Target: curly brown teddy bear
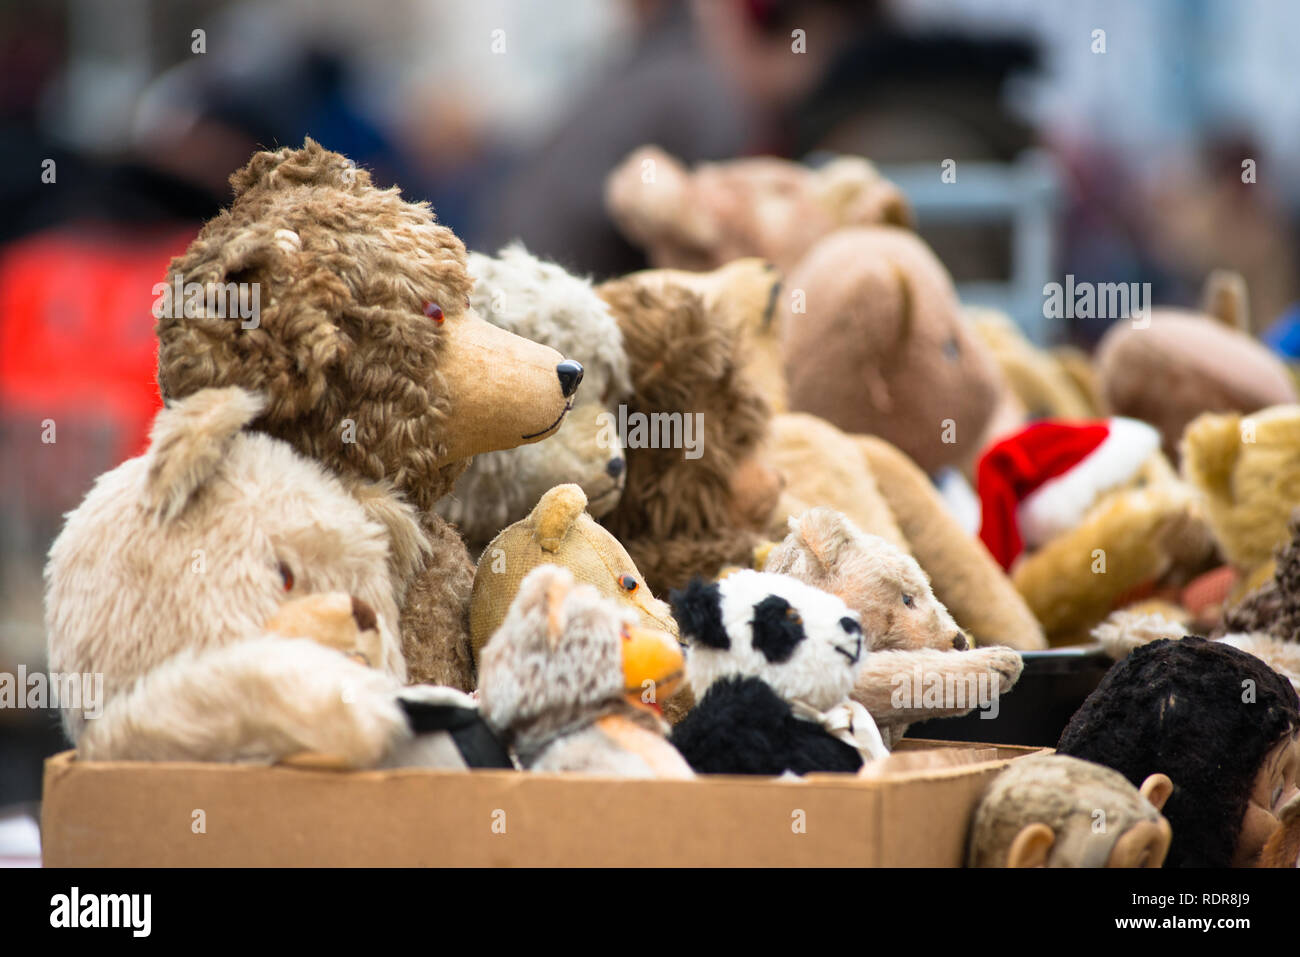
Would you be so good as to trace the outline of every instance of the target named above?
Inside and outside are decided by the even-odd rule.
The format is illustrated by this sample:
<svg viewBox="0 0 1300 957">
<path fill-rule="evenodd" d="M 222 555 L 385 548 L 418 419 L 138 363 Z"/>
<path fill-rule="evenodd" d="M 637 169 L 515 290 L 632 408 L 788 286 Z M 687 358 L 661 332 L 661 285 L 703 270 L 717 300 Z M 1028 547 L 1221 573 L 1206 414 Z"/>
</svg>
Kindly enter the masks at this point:
<svg viewBox="0 0 1300 957">
<path fill-rule="evenodd" d="M 240 386 L 266 395 L 268 405 L 252 425 L 332 469 L 369 513 L 388 530 L 393 578 L 399 598 L 403 650 L 410 680 L 472 688 L 466 617 L 474 569 L 460 536 L 433 511 L 475 454 L 541 440 L 557 431 L 581 379 L 581 366 L 554 351 L 486 323 L 468 306 L 472 284 L 463 243 L 435 220 L 428 204 L 405 202 L 396 188 L 380 189 L 345 157 L 307 139 L 302 148 L 258 153 L 231 178 L 235 201 L 205 226 L 185 253 L 172 262 L 158 312 L 158 382 L 168 401 L 211 387 Z M 247 317 L 228 318 L 225 305 L 232 290 L 253 307 Z M 417 508 L 415 520 L 401 507 L 404 500 Z"/>
<path fill-rule="evenodd" d="M 782 479 L 760 456 L 771 415 L 768 404 L 744 370 L 740 342 L 730 326 L 712 313 L 702 295 L 693 290 L 634 274 L 598 287 L 621 326 L 634 392 L 619 413 L 627 464 L 626 484 L 619 505 L 601 521 L 624 545 L 656 595 L 684 586 L 694 577 L 712 578 L 725 566 L 751 567 L 781 493 Z"/>
</svg>

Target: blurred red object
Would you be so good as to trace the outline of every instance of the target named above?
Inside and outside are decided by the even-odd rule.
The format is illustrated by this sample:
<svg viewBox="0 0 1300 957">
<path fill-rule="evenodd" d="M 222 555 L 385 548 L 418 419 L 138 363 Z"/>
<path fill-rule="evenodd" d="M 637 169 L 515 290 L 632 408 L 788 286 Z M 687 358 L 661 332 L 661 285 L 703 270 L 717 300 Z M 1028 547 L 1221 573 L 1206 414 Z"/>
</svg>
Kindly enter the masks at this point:
<svg viewBox="0 0 1300 957">
<path fill-rule="evenodd" d="M 144 229 L 109 226 L 66 227 L 26 237 L 0 249 L 0 405 L 8 422 L 52 419 L 59 425 L 109 427 L 113 433 L 113 463 L 143 452 L 149 426 L 161 402 L 155 380 L 156 362 L 153 309 L 156 285 L 164 282 L 171 258 L 182 253 L 197 231 L 197 226 L 174 224 Z"/>
</svg>

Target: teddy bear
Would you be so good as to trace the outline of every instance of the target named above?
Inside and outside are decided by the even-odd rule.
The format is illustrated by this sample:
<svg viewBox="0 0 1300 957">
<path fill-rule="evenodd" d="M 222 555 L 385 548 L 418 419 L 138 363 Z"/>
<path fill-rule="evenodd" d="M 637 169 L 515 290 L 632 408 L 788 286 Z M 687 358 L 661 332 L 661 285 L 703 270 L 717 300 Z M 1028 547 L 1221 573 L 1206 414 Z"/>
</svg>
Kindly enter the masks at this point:
<svg viewBox="0 0 1300 957">
<path fill-rule="evenodd" d="M 1300 682 L 1300 510 L 1293 512 L 1289 528 L 1291 539 L 1278 553 L 1274 565 L 1273 577 L 1248 594 L 1238 603 L 1224 611 L 1221 621 L 1212 636 L 1229 633 L 1256 633 L 1290 644 L 1296 655 L 1295 666 L 1291 670 Z"/>
<path fill-rule="evenodd" d="M 1001 394 L 1002 380 L 996 362 L 983 342 L 969 329 L 947 271 L 926 244 L 909 230 L 888 226 L 842 228 L 818 241 L 787 275 L 780 319 L 790 409 L 816 415 L 847 433 L 880 437 L 901 450 L 929 475 L 967 467 L 978 453 Z"/>
<path fill-rule="evenodd" d="M 673 729 L 670 739 L 697 773 L 782 775 L 832 771 L 857 772 L 866 761 L 886 757 L 889 753 L 870 714 L 849 696 L 867 644 L 858 618 L 840 599 L 789 576 L 744 569 L 713 583 L 697 579 L 669 596 L 681 633 L 687 640 L 687 681 L 700 700 Z"/>
<path fill-rule="evenodd" d="M 1164 308 L 1153 309 L 1132 321 L 1114 323 L 1099 344 L 1094 359 L 1103 398 L 1110 413 L 1147 421 L 1160 431 L 1165 454 L 1177 464 L 1180 444 L 1186 426 L 1202 412 L 1252 413 L 1265 407 L 1299 402 L 1296 385 L 1284 363 L 1251 335 L 1244 279 L 1239 274 L 1217 270 L 1207 278 L 1202 312 Z"/>
<path fill-rule="evenodd" d="M 85 760 L 192 760 L 273 763 L 307 753 L 349 767 L 415 763 L 465 767 L 454 740 L 420 741 L 434 725 L 413 722 L 409 714 L 436 703 L 471 724 L 479 719 L 467 696 L 448 688 L 403 688 L 407 672 L 395 624 L 398 614 L 387 528 L 371 516 L 338 477 L 285 442 L 250 427 L 269 405 L 264 397 L 234 387 L 197 391 L 157 412 L 148 451 L 103 475 L 68 518 L 50 551 L 46 574 L 46 624 L 50 669 L 57 673 L 103 675 L 102 700 L 63 708 L 64 727 Z M 399 500 L 392 506 L 414 523 L 414 506 Z"/>
<path fill-rule="evenodd" d="M 966 306 L 964 311 L 971 328 L 991 351 L 1006 383 L 1006 394 L 987 435 L 990 441 L 1033 421 L 1041 419 L 1086 419 L 1102 417 L 1102 410 L 1098 385 L 1087 354 L 1069 347 L 1042 349 L 1031 343 L 1012 319 L 1001 310 L 978 306 Z"/>
<path fill-rule="evenodd" d="M 1174 786 L 1168 777 L 1158 772 L 1147 777 L 1139 788 L 1110 768 L 1061 754 L 1037 754 L 1013 761 L 996 777 L 978 803 L 972 823 L 967 858 L 968 867 L 1054 867 L 1161 868 L 1173 835 L 1168 821 L 1159 813 Z"/>
<path fill-rule="evenodd" d="M 633 376 L 649 382 L 646 406 L 652 413 L 683 409 L 679 396 L 669 394 L 661 358 L 685 335 L 707 336 L 722 375 L 706 385 L 716 397 L 695 405 L 720 426 L 723 444 L 701 443 L 699 461 L 683 460 L 682 452 L 629 449 L 629 483 L 650 489 L 652 506 L 621 521 L 618 510 L 606 520 L 625 542 L 658 591 L 682 585 L 691 575 L 712 576 L 720 565 L 750 566 L 750 552 L 785 536 L 787 519 L 817 505 L 829 505 L 853 518 L 862 528 L 914 553 L 933 580 L 935 591 L 977 642 L 1029 649 L 1046 647 L 1042 631 L 1028 607 L 980 542 L 958 525 L 926 474 L 886 441 L 871 436 L 850 436 L 809 413 L 765 414 L 754 399 L 757 395 L 770 407 L 784 393 L 780 333 L 781 310 L 773 306 L 781 288 L 780 275 L 757 260 L 743 260 L 702 275 L 663 269 L 638 272 L 601 288 L 616 304 L 615 312 L 630 330 Z M 646 522 L 645 513 L 674 515 L 681 500 L 703 502 L 704 514 L 714 516 L 674 550 L 689 557 L 693 548 L 703 559 L 660 580 L 629 538 L 649 538 L 647 553 L 659 555 L 654 542 L 679 537 L 692 519 L 688 513 L 670 521 Z M 737 473 L 723 457 L 739 446 L 746 466 Z M 744 416 L 741 429 L 728 426 L 729 408 Z M 718 385 L 730 383 L 733 399 Z M 749 516 L 742 523 L 728 519 L 732 515 Z M 763 432 L 767 440 L 749 438 Z"/>
<path fill-rule="evenodd" d="M 427 204 L 404 201 L 396 188 L 381 190 L 346 158 L 307 139 L 302 148 L 259 152 L 232 179 L 234 202 L 205 225 L 186 251 L 172 262 L 157 311 L 158 383 L 165 400 L 183 398 L 205 388 L 237 385 L 265 395 L 268 403 L 252 425 L 331 469 L 368 512 L 387 529 L 401 640 L 410 679 L 471 689 L 466 614 L 474 566 L 458 533 L 434 511 L 473 455 L 545 439 L 560 427 L 582 378 L 582 366 L 555 351 L 485 322 L 468 303 L 473 285 L 461 240 L 435 221 Z M 247 318 L 226 316 L 231 289 L 247 308 Z"/>
<path fill-rule="evenodd" d="M 560 484 L 579 483 L 588 498 L 587 512 L 597 518 L 614 509 L 622 490 L 626 467 L 618 433 L 604 424 L 615 419 L 619 403 L 631 390 L 621 333 L 605 302 L 595 293 L 590 282 L 538 258 L 516 243 L 501 250 L 496 257 L 470 252 L 467 267 L 474 280 L 470 306 L 491 323 L 530 340 L 547 345 L 580 362 L 584 369 L 582 389 L 557 433 L 546 442 L 477 455 L 456 482 L 450 495 L 438 502 L 436 512 L 457 526 L 475 556 L 500 530 L 526 516 L 544 492 Z"/>
<path fill-rule="evenodd" d="M 499 533 L 482 552 L 475 574 L 470 607 L 470 629 L 472 649 L 476 665 L 486 643 L 501 626 L 518 593 L 521 581 L 534 569 L 545 564 L 568 569 L 578 583 L 594 587 L 602 596 L 620 603 L 647 629 L 665 631 L 676 636 L 676 624 L 668 605 L 655 597 L 635 563 L 617 539 L 588 513 L 586 495 L 576 483 L 554 487 L 543 495 L 530 514 Z"/>
<path fill-rule="evenodd" d="M 540 772 L 572 772 L 642 778 L 692 778 L 691 768 L 666 739 L 664 722 L 639 702 L 644 688 L 657 689 L 667 696 L 682 676 L 682 656 L 672 635 L 642 628 L 628 605 L 604 597 L 592 586 L 578 583 L 567 569 L 544 564 L 530 571 L 523 579 L 502 624 L 482 650 L 479 691 L 482 714 L 507 743 L 524 769 Z"/>
<path fill-rule="evenodd" d="M 865 533 L 843 515 L 821 506 L 789 520 L 789 534 L 768 555 L 763 571 L 788 575 L 840 598 L 862 623 L 868 652 L 853 686 L 852 697 L 871 713 L 887 746 L 894 747 L 912 721 L 962 715 L 985 703 L 963 693 L 961 702 L 942 702 L 939 708 L 925 707 L 918 688 L 915 702 L 904 702 L 897 694 L 904 679 L 910 681 L 916 668 L 925 676 L 938 675 L 940 681 L 982 685 L 988 697 L 1011 691 L 1024 666 L 1019 652 L 1007 647 L 972 648 L 966 636 L 931 589 L 928 577 L 912 555 L 882 538 Z"/>
<path fill-rule="evenodd" d="M 885 223 L 910 226 L 911 210 L 898 187 L 882 177 L 866 159 L 840 155 L 818 169 L 766 156 L 702 164 L 692 171 L 657 146 L 644 146 L 634 151 L 606 176 L 605 208 L 621 232 L 634 244 L 645 250 L 652 266 L 702 271 L 713 269 L 740 258 L 758 256 L 788 270 L 823 236 L 843 226 Z"/>
<path fill-rule="evenodd" d="M 1300 700 L 1291 684 L 1257 657 L 1222 642 L 1189 635 L 1179 640 L 1160 639 L 1138 647 L 1113 666 L 1071 719 L 1057 745 L 1060 753 L 1106 765 L 1139 787 L 1151 774 L 1165 773 L 1174 785 L 1162 811 L 1174 830 L 1165 867 L 1210 867 L 1253 866 L 1280 827 L 1277 814 L 1296 794 Z"/>
<path fill-rule="evenodd" d="M 1052 644 L 1086 642 L 1089 630 L 1116 608 L 1161 593 L 1177 597 L 1178 589 L 1213 562 L 1213 545 L 1191 488 L 1180 480 L 1160 450 L 1160 435 L 1153 427 L 1135 420 L 1117 417 L 1106 420 L 1037 421 L 987 447 L 976 469 L 982 516 L 980 536 L 1039 620 Z"/>
<path fill-rule="evenodd" d="M 1300 501 L 1300 404 L 1271 407 L 1247 416 L 1236 413 L 1204 413 L 1189 424 L 1182 439 L 1182 474 L 1195 489 L 1220 553 L 1235 570 L 1239 580 L 1228 600 L 1230 605 L 1272 578 L 1274 552 L 1289 542 L 1288 525 L 1293 510 Z"/>
<path fill-rule="evenodd" d="M 711 313 L 702 294 L 677 284 L 654 281 L 635 274 L 606 282 L 597 288 L 620 324 L 632 379 L 632 394 L 620 411 L 619 432 L 623 438 L 627 463 L 626 484 L 618 505 L 600 521 L 624 545 L 656 595 L 684 585 L 693 577 L 713 577 L 726 566 L 752 567 L 781 491 L 781 476 L 764 461 L 761 453 L 770 418 L 769 405 L 744 370 L 742 342 L 731 327 Z"/>
</svg>

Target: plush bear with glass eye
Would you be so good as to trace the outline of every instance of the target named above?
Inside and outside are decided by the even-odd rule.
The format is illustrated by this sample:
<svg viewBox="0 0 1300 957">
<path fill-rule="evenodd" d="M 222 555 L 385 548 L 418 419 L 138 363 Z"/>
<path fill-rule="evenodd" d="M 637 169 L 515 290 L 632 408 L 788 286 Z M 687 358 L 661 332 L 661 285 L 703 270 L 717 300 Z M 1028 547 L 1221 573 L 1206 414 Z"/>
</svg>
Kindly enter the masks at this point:
<svg viewBox="0 0 1300 957">
<path fill-rule="evenodd" d="M 171 403 L 157 414 L 148 451 L 103 475 L 73 513 L 51 548 L 46 573 L 46 621 L 50 667 L 57 672 L 102 675 L 101 700 L 62 703 L 64 727 L 84 760 L 212 761 L 269 763 L 302 758 L 349 767 L 412 764 L 452 767 L 508 763 L 465 694 L 450 688 L 406 685 L 387 529 L 371 517 L 337 477 L 284 442 L 251 428 L 267 401 L 240 388 L 202 390 Z"/>
<path fill-rule="evenodd" d="M 587 498 L 578 484 L 560 485 L 545 493 L 529 515 L 502 531 L 484 549 L 476 571 L 470 609 L 470 631 L 476 666 L 484 644 L 500 628 L 525 576 L 540 565 L 555 565 L 568 569 L 578 583 L 594 586 L 601 595 L 612 598 L 628 608 L 645 627 L 678 634 L 669 606 L 653 597 L 638 569 L 617 539 L 586 512 Z"/>
<path fill-rule="evenodd" d="M 462 242 L 437 222 L 428 204 L 405 201 L 397 189 L 382 189 L 345 157 L 308 139 L 302 147 L 259 152 L 232 177 L 233 203 L 207 223 L 185 252 L 171 262 L 158 312 L 158 383 L 164 399 L 181 399 L 203 389 L 239 386 L 264 396 L 267 403 L 251 427 L 279 439 L 331 471 L 387 534 L 406 672 L 415 680 L 473 688 L 465 617 L 474 568 L 461 537 L 434 510 L 474 455 L 539 441 L 556 433 L 570 408 L 582 377 L 582 366 L 556 351 L 483 321 L 469 302 L 473 283 Z M 248 318 L 227 316 L 224 305 L 231 289 L 256 306 Z M 173 302 L 170 289 L 205 289 L 207 295 Z"/>
</svg>

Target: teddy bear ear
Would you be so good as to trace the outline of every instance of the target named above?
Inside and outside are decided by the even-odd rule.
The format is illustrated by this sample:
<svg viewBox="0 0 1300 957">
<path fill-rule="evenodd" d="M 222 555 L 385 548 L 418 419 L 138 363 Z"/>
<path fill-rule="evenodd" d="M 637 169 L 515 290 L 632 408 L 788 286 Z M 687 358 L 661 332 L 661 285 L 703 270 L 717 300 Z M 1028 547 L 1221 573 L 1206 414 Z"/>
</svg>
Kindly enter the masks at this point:
<svg viewBox="0 0 1300 957">
<path fill-rule="evenodd" d="M 1229 328 L 1248 333 L 1250 329 L 1249 302 L 1246 281 L 1242 274 L 1234 270 L 1216 269 L 1207 277 L 1202 296 L 1202 309 L 1207 314 Z"/>
<path fill-rule="evenodd" d="M 605 205 L 610 217 L 630 241 L 644 248 L 653 248 L 667 245 L 678 246 L 693 254 L 708 253 L 720 240 L 721 232 L 717 223 L 695 198 L 690 173 L 678 160 L 656 146 L 643 146 L 632 153 L 607 176 L 605 183 Z"/>
<path fill-rule="evenodd" d="M 722 650 L 730 648 L 730 641 L 721 617 L 721 595 L 718 583 L 695 578 L 683 589 L 675 589 L 670 592 L 669 598 L 674 617 L 678 624 L 680 634 L 695 643 Z"/>
<path fill-rule="evenodd" d="M 556 553 L 581 514 L 585 511 L 588 501 L 585 494 L 579 485 L 570 483 L 553 487 L 542 496 L 532 513 L 535 539 L 543 551 Z"/>
<path fill-rule="evenodd" d="M 232 175 L 230 181 L 237 200 L 246 194 L 260 188 L 270 191 L 300 186 L 326 186 L 342 189 L 354 190 L 371 186 L 370 175 L 341 154 L 327 150 L 308 136 L 301 148 L 284 148 L 274 151 L 257 152 L 246 166 Z"/>
<path fill-rule="evenodd" d="M 798 544 L 810 561 L 825 573 L 829 573 L 836 565 L 844 548 L 853 540 L 855 528 L 844 515 L 832 509 L 823 506 L 810 509 L 798 516 L 792 516 L 788 522 Z"/>
<path fill-rule="evenodd" d="M 845 156 L 836 158 L 815 172 L 815 189 L 819 200 L 831 213 L 840 225 L 865 225 L 878 224 L 893 225 L 909 229 L 914 228 L 914 219 L 911 207 L 902 191 L 892 182 L 881 176 L 873 164 L 863 158 Z"/>
<path fill-rule="evenodd" d="M 555 647 L 566 630 L 568 623 L 566 600 L 574 585 L 573 575 L 567 569 L 556 565 L 541 565 L 529 572 L 522 581 L 510 612 L 522 614 L 530 621 L 544 623 L 544 633 L 548 646 Z"/>
<path fill-rule="evenodd" d="M 146 479 L 146 501 L 164 523 L 180 515 L 197 490 L 209 480 L 227 455 L 235 436 L 259 415 L 265 404 L 263 397 L 239 388 L 204 389 L 159 411 L 152 428 L 149 455 L 150 463 Z"/>
</svg>

